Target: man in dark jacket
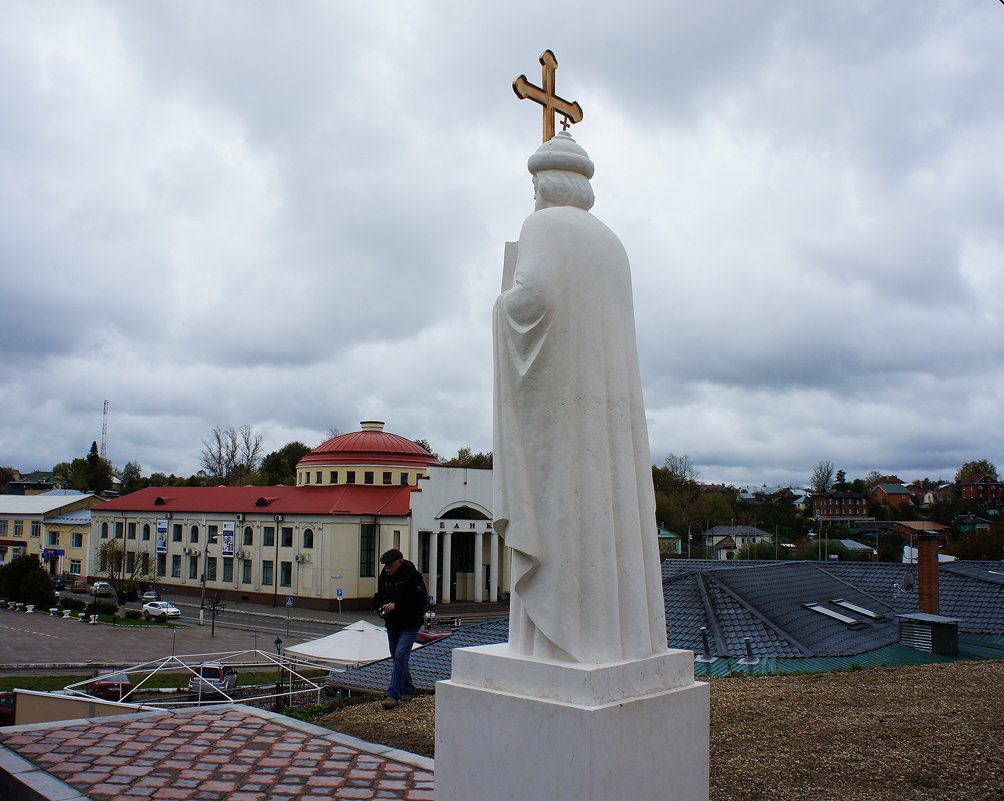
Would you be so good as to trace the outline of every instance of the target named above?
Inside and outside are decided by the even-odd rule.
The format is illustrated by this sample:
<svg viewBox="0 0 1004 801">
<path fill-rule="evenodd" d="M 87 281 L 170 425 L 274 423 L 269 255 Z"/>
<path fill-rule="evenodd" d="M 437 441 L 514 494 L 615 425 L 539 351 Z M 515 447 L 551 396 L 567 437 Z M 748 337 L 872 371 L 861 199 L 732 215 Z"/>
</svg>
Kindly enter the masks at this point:
<svg viewBox="0 0 1004 801">
<path fill-rule="evenodd" d="M 387 631 L 390 653 L 393 658 L 393 670 L 390 685 L 382 704 L 385 709 L 394 708 L 401 700 L 410 701 L 417 691 L 411 679 L 409 664 L 411 651 L 424 619 L 424 608 L 429 598 L 422 575 L 411 561 L 405 560 L 400 550 L 392 549 L 380 556 L 380 561 L 384 566 L 378 578 L 378 590 L 373 599 L 374 606 L 384 619 Z"/>
</svg>

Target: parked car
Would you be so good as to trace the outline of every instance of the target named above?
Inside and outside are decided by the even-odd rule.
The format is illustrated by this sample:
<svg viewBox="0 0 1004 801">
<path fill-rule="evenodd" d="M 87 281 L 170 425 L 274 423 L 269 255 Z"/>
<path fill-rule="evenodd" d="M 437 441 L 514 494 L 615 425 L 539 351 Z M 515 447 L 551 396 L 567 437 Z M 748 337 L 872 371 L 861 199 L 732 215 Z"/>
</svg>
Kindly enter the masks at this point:
<svg viewBox="0 0 1004 801">
<path fill-rule="evenodd" d="M 76 578 L 72 584 L 71 591 L 75 593 L 83 593 L 88 592 L 88 587 L 85 581 L 81 578 Z"/>
<path fill-rule="evenodd" d="M 237 684 L 237 670 L 232 666 L 216 662 L 205 662 L 195 668 L 195 673 L 191 676 L 188 687 L 189 698 L 202 697 L 223 691 L 229 693 L 235 689 Z"/>
<path fill-rule="evenodd" d="M 126 700 L 133 690 L 133 685 L 127 673 L 114 670 L 99 670 L 94 679 L 88 686 L 88 691 L 91 695 L 105 700 L 116 701 Z"/>
<path fill-rule="evenodd" d="M 155 618 L 165 621 L 169 619 L 177 618 L 181 616 L 181 610 L 169 602 L 159 601 L 151 601 L 143 605 L 143 617 L 148 620 Z"/>
<path fill-rule="evenodd" d="M 16 696 L 14 692 L 11 691 L 0 694 L 0 726 L 6 726 L 13 725 L 15 721 L 15 708 Z"/>
<path fill-rule="evenodd" d="M 161 599 L 160 593 L 154 590 L 149 590 L 142 595 L 140 600 L 145 604 L 154 601 L 160 601 Z"/>
<path fill-rule="evenodd" d="M 90 593 L 96 597 L 101 596 L 112 596 L 114 592 L 111 584 L 105 581 L 96 581 L 89 589 Z"/>
</svg>

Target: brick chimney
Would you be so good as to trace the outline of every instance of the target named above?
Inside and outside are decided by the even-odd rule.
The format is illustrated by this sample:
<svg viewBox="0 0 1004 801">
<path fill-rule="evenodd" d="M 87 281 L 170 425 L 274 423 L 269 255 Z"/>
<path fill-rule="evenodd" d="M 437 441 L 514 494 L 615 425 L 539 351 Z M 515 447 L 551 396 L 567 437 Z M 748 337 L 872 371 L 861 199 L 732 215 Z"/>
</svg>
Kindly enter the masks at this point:
<svg viewBox="0 0 1004 801">
<path fill-rule="evenodd" d="M 914 537 L 917 550 L 918 576 L 919 611 L 935 615 L 939 614 L 939 602 L 940 596 L 939 581 L 938 539 L 934 532 L 917 532 Z"/>
</svg>

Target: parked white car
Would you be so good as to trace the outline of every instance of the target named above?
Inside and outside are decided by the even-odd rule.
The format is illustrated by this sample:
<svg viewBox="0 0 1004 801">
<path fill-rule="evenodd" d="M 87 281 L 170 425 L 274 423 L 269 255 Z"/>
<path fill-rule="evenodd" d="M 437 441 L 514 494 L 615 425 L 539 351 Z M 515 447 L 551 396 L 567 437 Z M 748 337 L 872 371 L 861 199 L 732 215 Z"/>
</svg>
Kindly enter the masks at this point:
<svg viewBox="0 0 1004 801">
<path fill-rule="evenodd" d="M 110 583 L 103 581 L 96 581 L 90 588 L 89 592 L 96 597 L 103 596 L 113 596 L 113 589 Z"/>
<path fill-rule="evenodd" d="M 153 601 L 143 605 L 143 617 L 148 620 L 154 618 L 164 620 L 181 617 L 181 610 L 169 602 L 161 601 Z"/>
</svg>

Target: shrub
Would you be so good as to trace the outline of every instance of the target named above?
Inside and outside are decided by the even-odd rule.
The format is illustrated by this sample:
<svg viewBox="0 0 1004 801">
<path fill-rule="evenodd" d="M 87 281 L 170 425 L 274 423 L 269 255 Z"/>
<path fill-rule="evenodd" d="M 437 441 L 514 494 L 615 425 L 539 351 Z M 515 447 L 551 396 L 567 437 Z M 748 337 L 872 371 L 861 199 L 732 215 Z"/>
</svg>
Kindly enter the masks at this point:
<svg viewBox="0 0 1004 801">
<path fill-rule="evenodd" d="M 60 601 L 61 608 L 71 610 L 77 611 L 85 609 L 87 606 L 87 602 L 83 600 L 71 597 L 63 597 Z"/>
<path fill-rule="evenodd" d="M 131 609 L 125 609 L 125 618 L 129 620 L 138 620 L 142 618 L 142 614 L 139 610 Z"/>
<path fill-rule="evenodd" d="M 90 612 L 93 614 L 104 614 L 113 615 L 118 611 L 118 606 L 116 602 L 110 600 L 96 599 L 90 606 Z"/>
</svg>

